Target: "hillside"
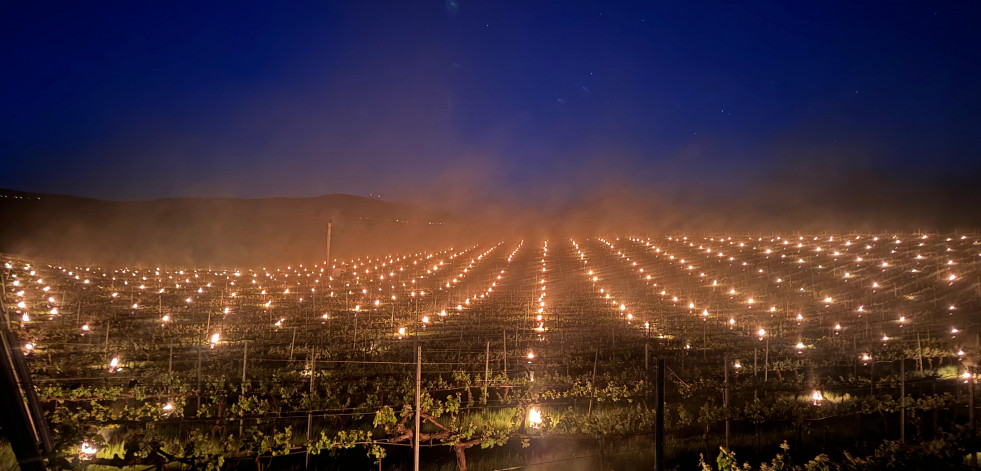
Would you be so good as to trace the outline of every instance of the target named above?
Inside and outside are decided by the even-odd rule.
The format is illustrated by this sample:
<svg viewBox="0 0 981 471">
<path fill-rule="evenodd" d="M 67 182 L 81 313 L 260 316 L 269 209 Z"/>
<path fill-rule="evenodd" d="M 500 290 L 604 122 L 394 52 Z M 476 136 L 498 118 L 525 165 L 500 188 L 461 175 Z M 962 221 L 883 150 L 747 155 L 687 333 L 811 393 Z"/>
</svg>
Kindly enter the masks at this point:
<svg viewBox="0 0 981 471">
<path fill-rule="evenodd" d="M 451 215 L 414 206 L 380 201 L 351 195 L 333 194 L 310 198 L 235 199 L 231 198 L 181 198 L 122 202 L 58 195 L 32 193 L 0 189 L 0 251 L 54 260 L 122 264 L 126 263 L 215 265 L 312 263 L 324 258 L 327 221 L 333 221 L 333 257 L 347 257 L 393 250 L 415 250 L 446 242 L 460 226 Z"/>
</svg>

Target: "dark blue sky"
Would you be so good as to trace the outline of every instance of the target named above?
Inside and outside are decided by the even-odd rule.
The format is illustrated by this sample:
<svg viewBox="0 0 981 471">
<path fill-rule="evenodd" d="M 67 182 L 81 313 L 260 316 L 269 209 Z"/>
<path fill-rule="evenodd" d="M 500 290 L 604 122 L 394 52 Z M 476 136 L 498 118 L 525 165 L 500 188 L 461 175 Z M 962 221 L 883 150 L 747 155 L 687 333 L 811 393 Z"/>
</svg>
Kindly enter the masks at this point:
<svg viewBox="0 0 981 471">
<path fill-rule="evenodd" d="M 119 199 L 219 195 L 251 197 L 381 192 L 386 199 L 479 198 L 504 194 L 564 199 L 593 184 L 648 185 L 678 188 L 709 186 L 724 194 L 812 167 L 835 173 L 872 169 L 896 179 L 942 179 L 976 169 L 981 153 L 981 2 L 640 2 L 434 1 L 384 2 L 366 0 L 298 6 L 284 2 L 153 2 L 85 3 L 5 2 L 0 8 L 0 187 Z"/>
</svg>

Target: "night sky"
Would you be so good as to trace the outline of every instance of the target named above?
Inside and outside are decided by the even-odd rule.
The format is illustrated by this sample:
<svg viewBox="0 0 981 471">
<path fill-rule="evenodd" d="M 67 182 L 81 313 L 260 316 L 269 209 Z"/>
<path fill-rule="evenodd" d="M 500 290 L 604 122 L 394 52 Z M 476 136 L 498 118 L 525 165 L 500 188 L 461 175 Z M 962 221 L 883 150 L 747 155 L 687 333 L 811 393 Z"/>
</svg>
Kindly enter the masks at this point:
<svg viewBox="0 0 981 471">
<path fill-rule="evenodd" d="M 872 172 L 889 181 L 943 182 L 976 170 L 981 156 L 981 9 L 980 2 L 640 2 L 436 1 L 381 2 L 360 0 L 299 6 L 289 2 L 144 2 L 92 3 L 5 2 L 0 8 L 0 157 L 0 187 L 114 199 L 142 199 L 179 196 L 311 196 L 328 193 L 381 194 L 387 200 L 526 198 L 569 199 L 589 188 L 607 185 L 738 192 L 786 176 Z"/>
</svg>

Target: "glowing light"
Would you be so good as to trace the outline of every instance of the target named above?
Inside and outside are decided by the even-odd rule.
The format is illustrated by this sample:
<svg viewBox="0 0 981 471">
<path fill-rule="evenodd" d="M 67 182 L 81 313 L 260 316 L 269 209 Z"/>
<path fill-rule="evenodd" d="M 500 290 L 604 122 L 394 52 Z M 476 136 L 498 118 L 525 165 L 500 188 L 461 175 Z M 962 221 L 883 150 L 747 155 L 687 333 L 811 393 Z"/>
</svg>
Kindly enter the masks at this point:
<svg viewBox="0 0 981 471">
<path fill-rule="evenodd" d="M 815 405 L 819 405 L 824 398 L 821 392 L 817 390 L 816 390 L 812 392 L 811 397 L 812 403 Z"/>
<path fill-rule="evenodd" d="M 529 408 L 528 414 L 528 418 L 527 422 L 530 427 L 537 428 L 541 426 L 542 422 L 542 414 L 541 410 L 534 406 Z"/>
<path fill-rule="evenodd" d="M 82 442 L 80 449 L 79 458 L 83 460 L 87 460 L 93 458 L 98 451 L 98 449 L 87 442 Z"/>
</svg>

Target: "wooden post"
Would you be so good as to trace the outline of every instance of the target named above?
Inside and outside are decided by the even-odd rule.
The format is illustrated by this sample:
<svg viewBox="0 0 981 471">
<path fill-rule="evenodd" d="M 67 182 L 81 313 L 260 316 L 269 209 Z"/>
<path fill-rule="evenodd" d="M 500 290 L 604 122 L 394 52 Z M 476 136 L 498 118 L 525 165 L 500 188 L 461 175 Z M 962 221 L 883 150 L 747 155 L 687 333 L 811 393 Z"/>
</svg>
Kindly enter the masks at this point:
<svg viewBox="0 0 981 471">
<path fill-rule="evenodd" d="M 507 339 L 506 330 L 504 330 L 503 339 L 503 371 L 506 376 L 507 372 L 507 349 L 506 345 L 507 343 Z"/>
<path fill-rule="evenodd" d="M 976 435 L 975 406 L 975 402 L 974 397 L 975 393 L 974 382 L 975 384 L 974 367 L 968 367 L 968 371 L 971 375 L 969 379 L 969 420 L 972 437 Z"/>
<path fill-rule="evenodd" d="M 918 369 L 921 374 L 923 373 L 923 362 L 922 349 L 920 335 L 919 330 L 917 333 L 917 355 Z"/>
<path fill-rule="evenodd" d="M 900 425 L 900 438 L 903 443 L 905 443 L 905 413 L 906 409 L 905 402 L 905 359 L 900 359 Z"/>
<path fill-rule="evenodd" d="M 196 414 L 200 407 L 201 399 L 201 365 L 202 361 L 201 359 L 202 355 L 200 342 L 197 348 L 196 382 L 196 406 L 194 412 Z"/>
<path fill-rule="evenodd" d="M 413 445 L 413 467 L 414 471 L 419 471 L 420 467 L 420 463 L 419 459 L 420 451 L 421 397 L 421 365 L 422 359 L 421 346 L 417 346 L 416 372 L 415 385 L 415 407 L 414 422 Z"/>
<path fill-rule="evenodd" d="M 245 340 L 244 344 L 243 355 L 242 378 L 243 388 L 246 380 L 247 364 L 248 341 L 249 340 Z"/>
<path fill-rule="evenodd" d="M 247 366 L 247 359 L 248 341 L 245 339 L 243 354 L 242 381 L 242 383 L 240 387 L 241 393 L 244 397 L 245 391 L 246 376 Z M 244 433 L 244 416 L 240 418 L 239 436 L 241 437 Z"/>
<path fill-rule="evenodd" d="M 649 370 L 649 345 L 645 342 L 644 349 L 644 365 L 645 375 Z M 649 380 L 649 377 L 645 378 Z"/>
<path fill-rule="evenodd" d="M 310 366 L 311 370 L 310 379 L 310 388 L 309 392 L 312 397 L 315 392 L 316 357 L 315 347 L 311 347 L 310 358 Z M 308 412 L 307 430 L 306 435 L 307 442 L 309 442 L 311 438 L 312 428 L 312 410 Z M 308 448 L 306 453 L 305 464 L 305 468 L 309 469 L 310 454 Z"/>
<path fill-rule="evenodd" d="M 326 258 L 328 270 L 328 276 L 332 275 L 331 252 L 331 248 L 332 226 L 332 220 L 329 220 L 327 226 L 326 249 Z"/>
<path fill-rule="evenodd" d="M 727 355 L 724 361 L 724 384 L 723 382 L 724 389 L 723 404 L 725 408 L 729 408 L 729 383 L 728 364 L 729 360 Z M 726 449 L 729 449 L 730 423 L 728 417 L 725 422 L 725 445 Z"/>
<path fill-rule="evenodd" d="M 210 326 L 211 318 L 212 314 L 211 309 L 208 309 L 208 314 L 205 332 L 205 342 L 209 342 L 210 330 Z"/>
<path fill-rule="evenodd" d="M 765 345 L 766 351 L 765 349 L 764 374 L 764 382 L 768 382 L 768 366 L 769 344 L 769 337 L 767 337 Z"/>
<path fill-rule="evenodd" d="M 595 396 L 597 367 L 598 361 L 598 347 L 595 351 L 594 360 L 594 365 L 591 384 L 591 391 L 589 404 L 588 411 L 588 417 L 591 417 L 591 413 L 593 401 Z"/>
<path fill-rule="evenodd" d="M 481 402 L 483 404 L 487 404 L 487 400 L 489 377 L 489 359 L 490 341 L 487 341 L 486 345 L 485 360 L 485 373 L 483 391 Z"/>
<path fill-rule="evenodd" d="M 657 368 L 656 377 L 656 396 L 655 439 L 655 471 L 664 471 L 664 384 L 665 368 L 663 359 L 659 358 L 656 361 Z"/>
<path fill-rule="evenodd" d="M 870 394 L 874 395 L 875 391 L 875 354 L 870 354 L 871 359 L 870 360 Z"/>
</svg>

